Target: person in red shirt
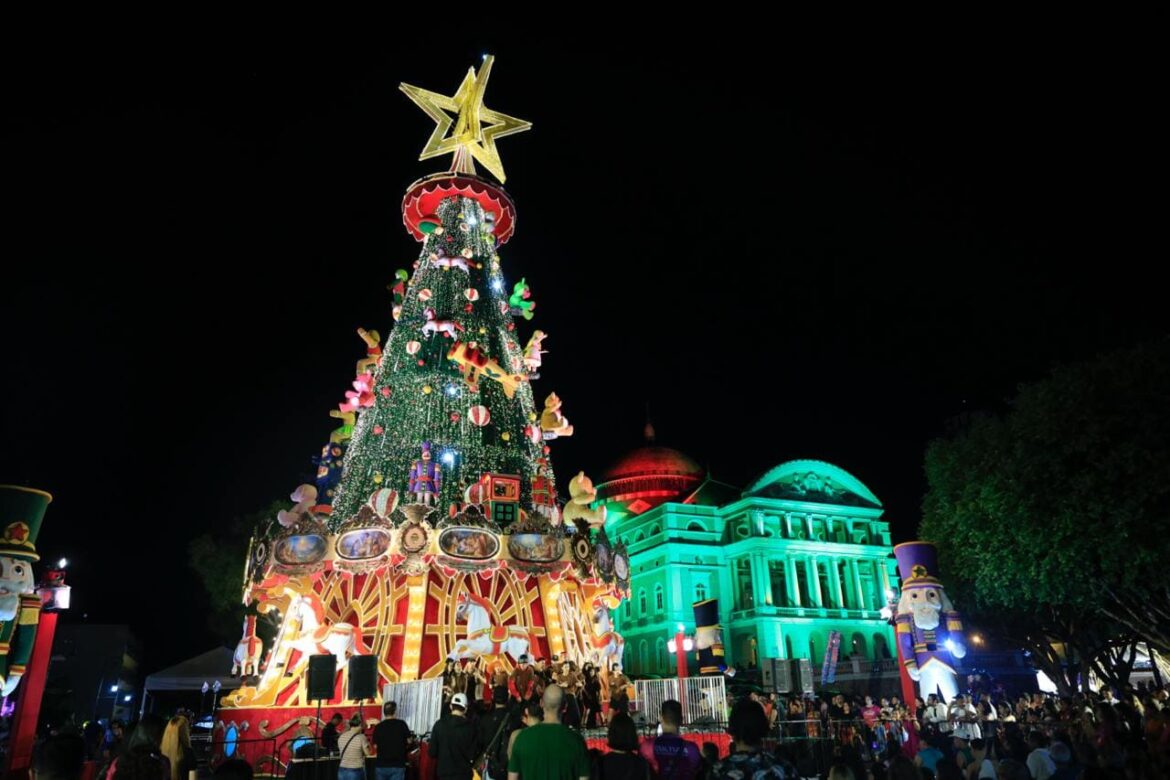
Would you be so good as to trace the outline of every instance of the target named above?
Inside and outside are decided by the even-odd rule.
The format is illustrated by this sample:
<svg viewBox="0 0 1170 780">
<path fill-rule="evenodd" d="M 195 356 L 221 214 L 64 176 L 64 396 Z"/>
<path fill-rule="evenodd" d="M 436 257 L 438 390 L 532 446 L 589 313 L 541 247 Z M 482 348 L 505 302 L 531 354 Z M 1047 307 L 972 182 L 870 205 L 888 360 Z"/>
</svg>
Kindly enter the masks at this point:
<svg viewBox="0 0 1170 780">
<path fill-rule="evenodd" d="M 661 734 L 655 738 L 643 741 L 640 747 L 640 754 L 649 764 L 655 777 L 661 780 L 695 780 L 701 776 L 703 765 L 702 756 L 696 744 L 683 738 L 679 733 L 682 716 L 681 703 L 675 700 L 664 700 L 660 709 L 660 720 Z"/>
</svg>

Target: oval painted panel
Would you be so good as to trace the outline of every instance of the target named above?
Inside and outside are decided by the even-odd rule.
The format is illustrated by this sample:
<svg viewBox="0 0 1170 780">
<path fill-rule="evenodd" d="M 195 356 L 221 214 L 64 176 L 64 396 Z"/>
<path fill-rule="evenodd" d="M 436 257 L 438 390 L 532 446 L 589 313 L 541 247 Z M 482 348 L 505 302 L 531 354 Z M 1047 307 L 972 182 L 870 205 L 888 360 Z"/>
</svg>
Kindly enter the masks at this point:
<svg viewBox="0 0 1170 780">
<path fill-rule="evenodd" d="M 558 560 L 562 557 L 564 550 L 563 539 L 557 536 L 530 533 L 511 535 L 508 541 L 509 551 L 512 557 L 519 560 L 538 562 L 545 562 Z"/>
<path fill-rule="evenodd" d="M 278 562 L 289 565 L 301 565 L 315 563 L 323 559 L 326 553 L 327 545 L 324 537 L 316 534 L 306 534 L 289 536 L 281 539 L 276 543 L 275 554 Z"/>
<path fill-rule="evenodd" d="M 383 555 L 390 547 L 390 535 L 386 530 L 377 528 L 363 528 L 344 533 L 337 541 L 336 546 L 337 552 L 340 557 L 351 560 L 359 560 L 373 558 Z"/>
<path fill-rule="evenodd" d="M 499 552 L 500 546 L 498 538 L 495 534 L 480 528 L 462 527 L 446 528 L 439 536 L 439 547 L 444 554 L 449 556 L 477 560 L 494 558 Z"/>
</svg>

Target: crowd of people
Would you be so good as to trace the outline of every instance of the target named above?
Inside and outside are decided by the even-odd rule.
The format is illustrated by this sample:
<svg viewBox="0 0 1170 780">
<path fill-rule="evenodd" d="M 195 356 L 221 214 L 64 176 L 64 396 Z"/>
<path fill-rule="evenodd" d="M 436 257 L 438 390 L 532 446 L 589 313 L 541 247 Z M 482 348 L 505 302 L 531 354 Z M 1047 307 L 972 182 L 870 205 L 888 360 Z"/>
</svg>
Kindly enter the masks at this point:
<svg viewBox="0 0 1170 780">
<path fill-rule="evenodd" d="M 776 780 L 819 775 L 830 780 L 1033 780 L 1170 778 L 1170 690 L 1151 686 L 1058 696 L 1035 693 L 996 700 L 987 692 L 957 696 L 947 703 L 932 695 L 905 705 L 898 697 L 791 697 L 748 693 L 731 703 L 725 724 L 688 728 L 681 703 L 667 699 L 656 713 L 639 712 L 640 726 L 629 714 L 627 701 L 610 697 L 609 707 L 596 706 L 573 667 L 528 663 L 526 658 L 507 678 L 492 678 L 487 699 L 466 694 L 467 681 L 451 676 L 443 715 L 425 735 L 412 735 L 393 702 L 385 702 L 382 719 L 371 729 L 359 714 L 335 713 L 317 736 L 305 721 L 295 733 L 288 769 L 293 777 L 297 761 L 312 762 L 324 755 L 338 762 L 338 780 L 363 780 L 372 762 L 378 780 L 406 780 L 414 751 L 423 745 L 428 773 L 422 780 L 473 780 L 473 772 L 486 780 Z M 116 721 L 107 728 L 57 732 L 37 746 L 38 779 L 77 780 L 83 761 L 94 761 L 98 780 L 185 780 L 196 765 L 187 715 L 179 714 L 167 720 L 148 714 L 128 730 Z M 248 763 L 234 759 L 216 766 L 215 777 L 251 778 Z M 712 732 L 725 729 L 731 742 L 721 750 Z M 587 743 L 585 726 L 595 719 L 599 729 Z"/>
<path fill-rule="evenodd" d="M 555 684 L 562 690 L 566 704 L 565 723 L 571 727 L 597 728 L 606 725 L 610 712 L 629 712 L 631 682 L 618 663 L 599 666 L 587 661 L 579 668 L 573 660 L 563 660 L 555 653 L 547 663 L 543 658 L 532 659 L 526 654 L 520 656 L 515 667 L 509 673 L 500 665 L 489 668 L 483 657 L 473 662 L 448 659 L 443 674 L 443 703 L 445 707 L 456 693 L 464 693 L 471 702 L 479 700 L 490 706 L 494 689 L 501 686 L 507 689 L 512 701 L 523 704 L 538 701 L 547 686 Z"/>
</svg>

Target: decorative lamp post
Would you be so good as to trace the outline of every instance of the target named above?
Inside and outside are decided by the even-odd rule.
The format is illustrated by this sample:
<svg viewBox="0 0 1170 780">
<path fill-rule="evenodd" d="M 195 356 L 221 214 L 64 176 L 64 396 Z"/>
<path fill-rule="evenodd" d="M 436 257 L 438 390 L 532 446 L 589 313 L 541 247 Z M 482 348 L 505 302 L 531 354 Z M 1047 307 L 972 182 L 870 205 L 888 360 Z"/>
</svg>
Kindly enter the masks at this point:
<svg viewBox="0 0 1170 780">
<path fill-rule="evenodd" d="M 667 645 L 669 652 L 676 655 L 676 674 L 681 679 L 687 678 L 688 674 L 687 654 L 695 648 L 693 638 L 685 636 L 685 626 L 679 622 L 673 639 L 669 640 Z"/>
</svg>

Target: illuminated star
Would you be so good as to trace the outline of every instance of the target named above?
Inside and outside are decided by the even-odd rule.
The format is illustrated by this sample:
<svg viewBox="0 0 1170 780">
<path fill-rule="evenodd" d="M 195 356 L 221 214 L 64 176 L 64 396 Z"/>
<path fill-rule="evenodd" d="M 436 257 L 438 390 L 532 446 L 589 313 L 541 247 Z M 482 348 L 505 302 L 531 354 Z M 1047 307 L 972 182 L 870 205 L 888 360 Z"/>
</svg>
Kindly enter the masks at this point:
<svg viewBox="0 0 1170 780">
<path fill-rule="evenodd" d="M 485 56 L 483 65 L 477 75 L 475 68 L 470 68 L 455 95 L 450 97 L 403 83 L 399 88 L 430 117 L 436 122 L 436 126 L 418 159 L 423 160 L 450 153 L 454 155 L 450 171 L 475 174 L 474 161 L 478 161 L 502 183 L 506 181 L 503 166 L 495 144 L 496 139 L 531 129 L 531 123 L 490 109 L 482 104 L 494 57 Z"/>
</svg>

